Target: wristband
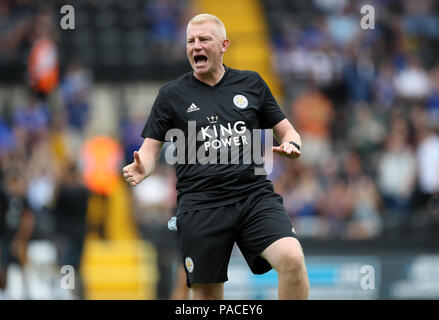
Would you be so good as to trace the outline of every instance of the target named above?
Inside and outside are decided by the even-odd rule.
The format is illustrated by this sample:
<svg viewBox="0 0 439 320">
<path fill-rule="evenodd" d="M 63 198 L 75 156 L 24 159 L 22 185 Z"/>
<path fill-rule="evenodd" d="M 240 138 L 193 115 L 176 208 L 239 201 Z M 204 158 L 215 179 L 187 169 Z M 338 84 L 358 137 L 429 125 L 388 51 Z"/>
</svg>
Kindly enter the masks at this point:
<svg viewBox="0 0 439 320">
<path fill-rule="evenodd" d="M 299 145 L 293 141 L 290 141 L 289 143 L 294 145 L 300 152 L 301 150 L 301 149 L 300 145 Z"/>
</svg>

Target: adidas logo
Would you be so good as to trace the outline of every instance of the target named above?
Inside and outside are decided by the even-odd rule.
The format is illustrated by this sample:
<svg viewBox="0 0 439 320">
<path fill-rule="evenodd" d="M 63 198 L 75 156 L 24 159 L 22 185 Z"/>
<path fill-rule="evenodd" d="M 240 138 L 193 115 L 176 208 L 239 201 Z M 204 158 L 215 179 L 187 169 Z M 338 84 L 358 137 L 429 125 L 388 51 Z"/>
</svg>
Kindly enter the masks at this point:
<svg viewBox="0 0 439 320">
<path fill-rule="evenodd" d="M 188 113 L 200 110 L 193 102 L 187 110 L 187 114 Z"/>
</svg>

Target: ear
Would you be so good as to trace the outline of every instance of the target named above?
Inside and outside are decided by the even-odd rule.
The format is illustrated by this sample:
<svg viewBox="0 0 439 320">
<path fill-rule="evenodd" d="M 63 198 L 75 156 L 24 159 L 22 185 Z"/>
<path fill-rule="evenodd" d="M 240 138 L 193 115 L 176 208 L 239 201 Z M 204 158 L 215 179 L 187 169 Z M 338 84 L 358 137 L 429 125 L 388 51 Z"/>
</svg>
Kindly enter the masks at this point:
<svg viewBox="0 0 439 320">
<path fill-rule="evenodd" d="M 227 38 L 225 38 L 222 42 L 222 44 L 221 53 L 225 53 L 227 50 L 230 44 L 230 40 Z"/>
</svg>

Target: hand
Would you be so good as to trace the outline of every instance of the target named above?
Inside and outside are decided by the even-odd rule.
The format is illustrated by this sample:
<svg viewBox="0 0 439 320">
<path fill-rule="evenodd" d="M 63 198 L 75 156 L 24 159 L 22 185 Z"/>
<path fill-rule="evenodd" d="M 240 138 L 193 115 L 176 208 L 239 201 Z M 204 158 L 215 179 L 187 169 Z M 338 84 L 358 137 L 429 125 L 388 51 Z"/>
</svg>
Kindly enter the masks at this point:
<svg viewBox="0 0 439 320">
<path fill-rule="evenodd" d="M 295 159 L 299 157 L 300 157 L 301 153 L 294 145 L 289 143 L 290 142 L 284 142 L 286 143 L 282 143 L 280 146 L 276 147 L 272 147 L 273 152 L 274 152 L 282 156 Z"/>
<path fill-rule="evenodd" d="M 140 159 L 139 153 L 136 150 L 133 155 L 134 157 L 134 162 L 128 165 L 123 168 L 123 173 L 125 180 L 131 184 L 132 186 L 136 186 L 138 184 L 144 179 L 146 178 L 146 174 L 145 169 Z"/>
</svg>

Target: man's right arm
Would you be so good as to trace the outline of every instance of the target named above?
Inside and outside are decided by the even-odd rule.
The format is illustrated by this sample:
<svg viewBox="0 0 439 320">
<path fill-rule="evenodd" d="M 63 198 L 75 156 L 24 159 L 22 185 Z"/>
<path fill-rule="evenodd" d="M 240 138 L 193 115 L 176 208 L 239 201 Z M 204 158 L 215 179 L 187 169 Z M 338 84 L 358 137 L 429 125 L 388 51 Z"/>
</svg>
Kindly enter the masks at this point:
<svg viewBox="0 0 439 320">
<path fill-rule="evenodd" d="M 132 186 L 136 186 L 138 184 L 150 175 L 151 175 L 155 168 L 156 162 L 158 161 L 162 147 L 164 142 L 150 138 L 145 138 L 144 142 L 139 150 L 134 152 L 134 159 L 133 163 L 129 164 L 123 168 L 123 173 L 125 180 L 131 184 Z"/>
</svg>

